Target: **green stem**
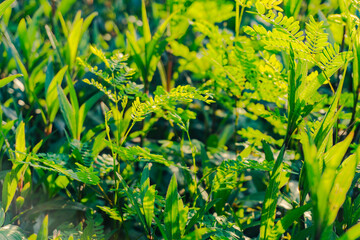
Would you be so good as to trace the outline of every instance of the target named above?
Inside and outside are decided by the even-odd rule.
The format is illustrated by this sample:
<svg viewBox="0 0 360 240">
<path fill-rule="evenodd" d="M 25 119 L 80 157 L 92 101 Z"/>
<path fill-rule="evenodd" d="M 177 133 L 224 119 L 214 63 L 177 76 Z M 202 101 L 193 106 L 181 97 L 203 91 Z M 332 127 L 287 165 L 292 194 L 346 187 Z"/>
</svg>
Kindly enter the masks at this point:
<svg viewBox="0 0 360 240">
<path fill-rule="evenodd" d="M 240 5 L 237 1 L 236 6 L 236 21 L 235 26 L 236 30 L 235 28 L 236 37 L 238 37 L 239 36 L 240 28 L 244 12 L 245 8 L 246 7 L 241 7 L 241 13 L 240 10 Z"/>
<path fill-rule="evenodd" d="M 113 171 L 115 184 L 116 188 L 118 185 L 116 177 L 116 160 L 117 156 L 115 152 L 114 153 L 113 145 L 110 135 L 110 129 L 108 123 L 107 116 L 105 116 L 105 128 L 107 137 L 110 144 L 111 152 L 112 152 L 113 162 Z M 117 201 L 117 195 L 115 192 L 114 201 L 114 205 L 116 205 Z"/>
<path fill-rule="evenodd" d="M 240 5 L 237 1 L 236 3 L 236 18 L 235 27 L 235 31 L 236 35 L 234 36 L 238 37 L 239 35 L 239 29 L 240 25 L 239 20 L 240 22 L 239 15 L 240 9 Z"/>
<path fill-rule="evenodd" d="M 236 118 L 235 119 L 235 128 L 234 135 L 235 143 L 235 147 L 236 155 L 239 155 L 240 153 L 240 152 L 237 146 L 238 140 L 238 136 L 237 132 L 239 127 L 238 124 L 240 115 L 239 117 L 239 111 L 238 111 L 240 106 L 240 102 L 238 98 L 236 96 L 235 102 L 236 100 L 235 114 Z"/>
<path fill-rule="evenodd" d="M 196 159 L 195 157 L 196 153 L 195 153 L 193 145 L 191 140 L 190 135 L 188 130 L 186 130 L 186 133 L 188 138 L 189 144 L 191 148 L 193 163 L 193 168 L 194 180 L 193 178 L 194 184 L 194 196 L 196 196 L 197 190 L 198 188 L 196 176 L 197 174 Z M 195 200 L 194 203 L 194 207 L 196 203 L 196 201 Z"/>
<path fill-rule="evenodd" d="M 133 122 L 129 129 L 128 129 L 121 142 L 119 146 L 122 146 L 124 143 L 131 130 L 135 124 L 135 122 Z"/>
</svg>

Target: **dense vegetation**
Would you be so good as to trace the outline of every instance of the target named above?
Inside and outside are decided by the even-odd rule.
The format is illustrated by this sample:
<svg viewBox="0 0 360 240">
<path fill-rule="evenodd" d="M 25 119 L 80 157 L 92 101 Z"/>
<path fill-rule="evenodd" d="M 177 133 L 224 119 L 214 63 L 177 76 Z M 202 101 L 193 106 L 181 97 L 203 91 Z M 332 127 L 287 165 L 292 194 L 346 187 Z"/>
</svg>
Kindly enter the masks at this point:
<svg viewBox="0 0 360 240">
<path fill-rule="evenodd" d="M 79 0 L 6 0 L 0 3 L 1 31 L 0 54 L 0 182 L 1 189 L 0 220 L 0 240 L 29 239 L 33 240 L 56 239 L 174 239 L 360 239 L 360 168 L 360 120 L 360 1 L 353 0 Z"/>
</svg>

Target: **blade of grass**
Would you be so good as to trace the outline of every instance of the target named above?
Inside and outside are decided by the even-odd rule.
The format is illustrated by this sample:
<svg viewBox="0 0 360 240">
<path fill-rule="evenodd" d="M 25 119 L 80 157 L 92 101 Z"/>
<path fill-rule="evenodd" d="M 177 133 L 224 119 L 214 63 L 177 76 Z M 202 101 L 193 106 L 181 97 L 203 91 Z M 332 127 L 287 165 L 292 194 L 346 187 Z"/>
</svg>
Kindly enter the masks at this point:
<svg viewBox="0 0 360 240">
<path fill-rule="evenodd" d="M 15 79 L 24 75 L 20 74 L 15 74 L 17 75 L 12 75 L 2 79 L 0 79 L 0 88 L 4 87 L 6 85 Z"/>
<path fill-rule="evenodd" d="M 265 199 L 263 205 L 261 217 L 260 238 L 262 240 L 267 238 L 270 233 L 272 228 L 274 225 L 277 204 L 279 192 L 279 188 L 281 180 L 281 174 L 283 167 L 283 160 L 286 148 L 286 144 L 284 144 L 281 149 L 277 159 L 274 166 L 270 179 L 270 181 L 265 194 Z"/>
<path fill-rule="evenodd" d="M 165 217 L 165 226 L 167 233 L 168 239 L 171 240 L 176 239 L 180 239 L 179 213 L 178 196 L 177 187 L 177 183 L 175 175 L 173 175 L 169 184 L 166 196 Z"/>
</svg>

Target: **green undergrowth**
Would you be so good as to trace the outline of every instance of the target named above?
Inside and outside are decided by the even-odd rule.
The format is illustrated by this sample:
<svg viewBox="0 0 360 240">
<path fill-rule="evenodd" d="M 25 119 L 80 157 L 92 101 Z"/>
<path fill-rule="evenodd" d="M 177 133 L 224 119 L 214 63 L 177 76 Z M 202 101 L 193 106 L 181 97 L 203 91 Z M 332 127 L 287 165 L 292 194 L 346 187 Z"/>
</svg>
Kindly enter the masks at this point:
<svg viewBox="0 0 360 240">
<path fill-rule="evenodd" d="M 0 78 L 0 239 L 18 240 L 162 239 L 168 240 L 189 239 L 267 239 L 332 239 L 349 240 L 360 239 L 360 147 L 359 71 L 360 65 L 360 1 L 352 0 L 141 0 L 98 1 L 50 0 L 5 0 L 0 5 Z"/>
</svg>

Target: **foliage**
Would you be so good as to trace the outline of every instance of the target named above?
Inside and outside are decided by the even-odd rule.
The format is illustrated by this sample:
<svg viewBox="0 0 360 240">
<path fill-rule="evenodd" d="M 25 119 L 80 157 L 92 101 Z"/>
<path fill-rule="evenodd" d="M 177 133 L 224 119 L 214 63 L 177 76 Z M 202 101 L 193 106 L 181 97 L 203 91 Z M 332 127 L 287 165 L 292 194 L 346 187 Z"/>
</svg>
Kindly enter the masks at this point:
<svg viewBox="0 0 360 240">
<path fill-rule="evenodd" d="M 85 1 L 5 0 L 0 5 L 1 30 L 0 53 L 0 184 L 1 188 L 0 239 L 27 239 L 31 240 L 58 239 L 260 239 L 360 239 L 359 149 L 360 129 L 359 85 L 360 54 L 360 2 L 355 0 L 331 1 L 306 0 L 223 0 Z"/>
</svg>

